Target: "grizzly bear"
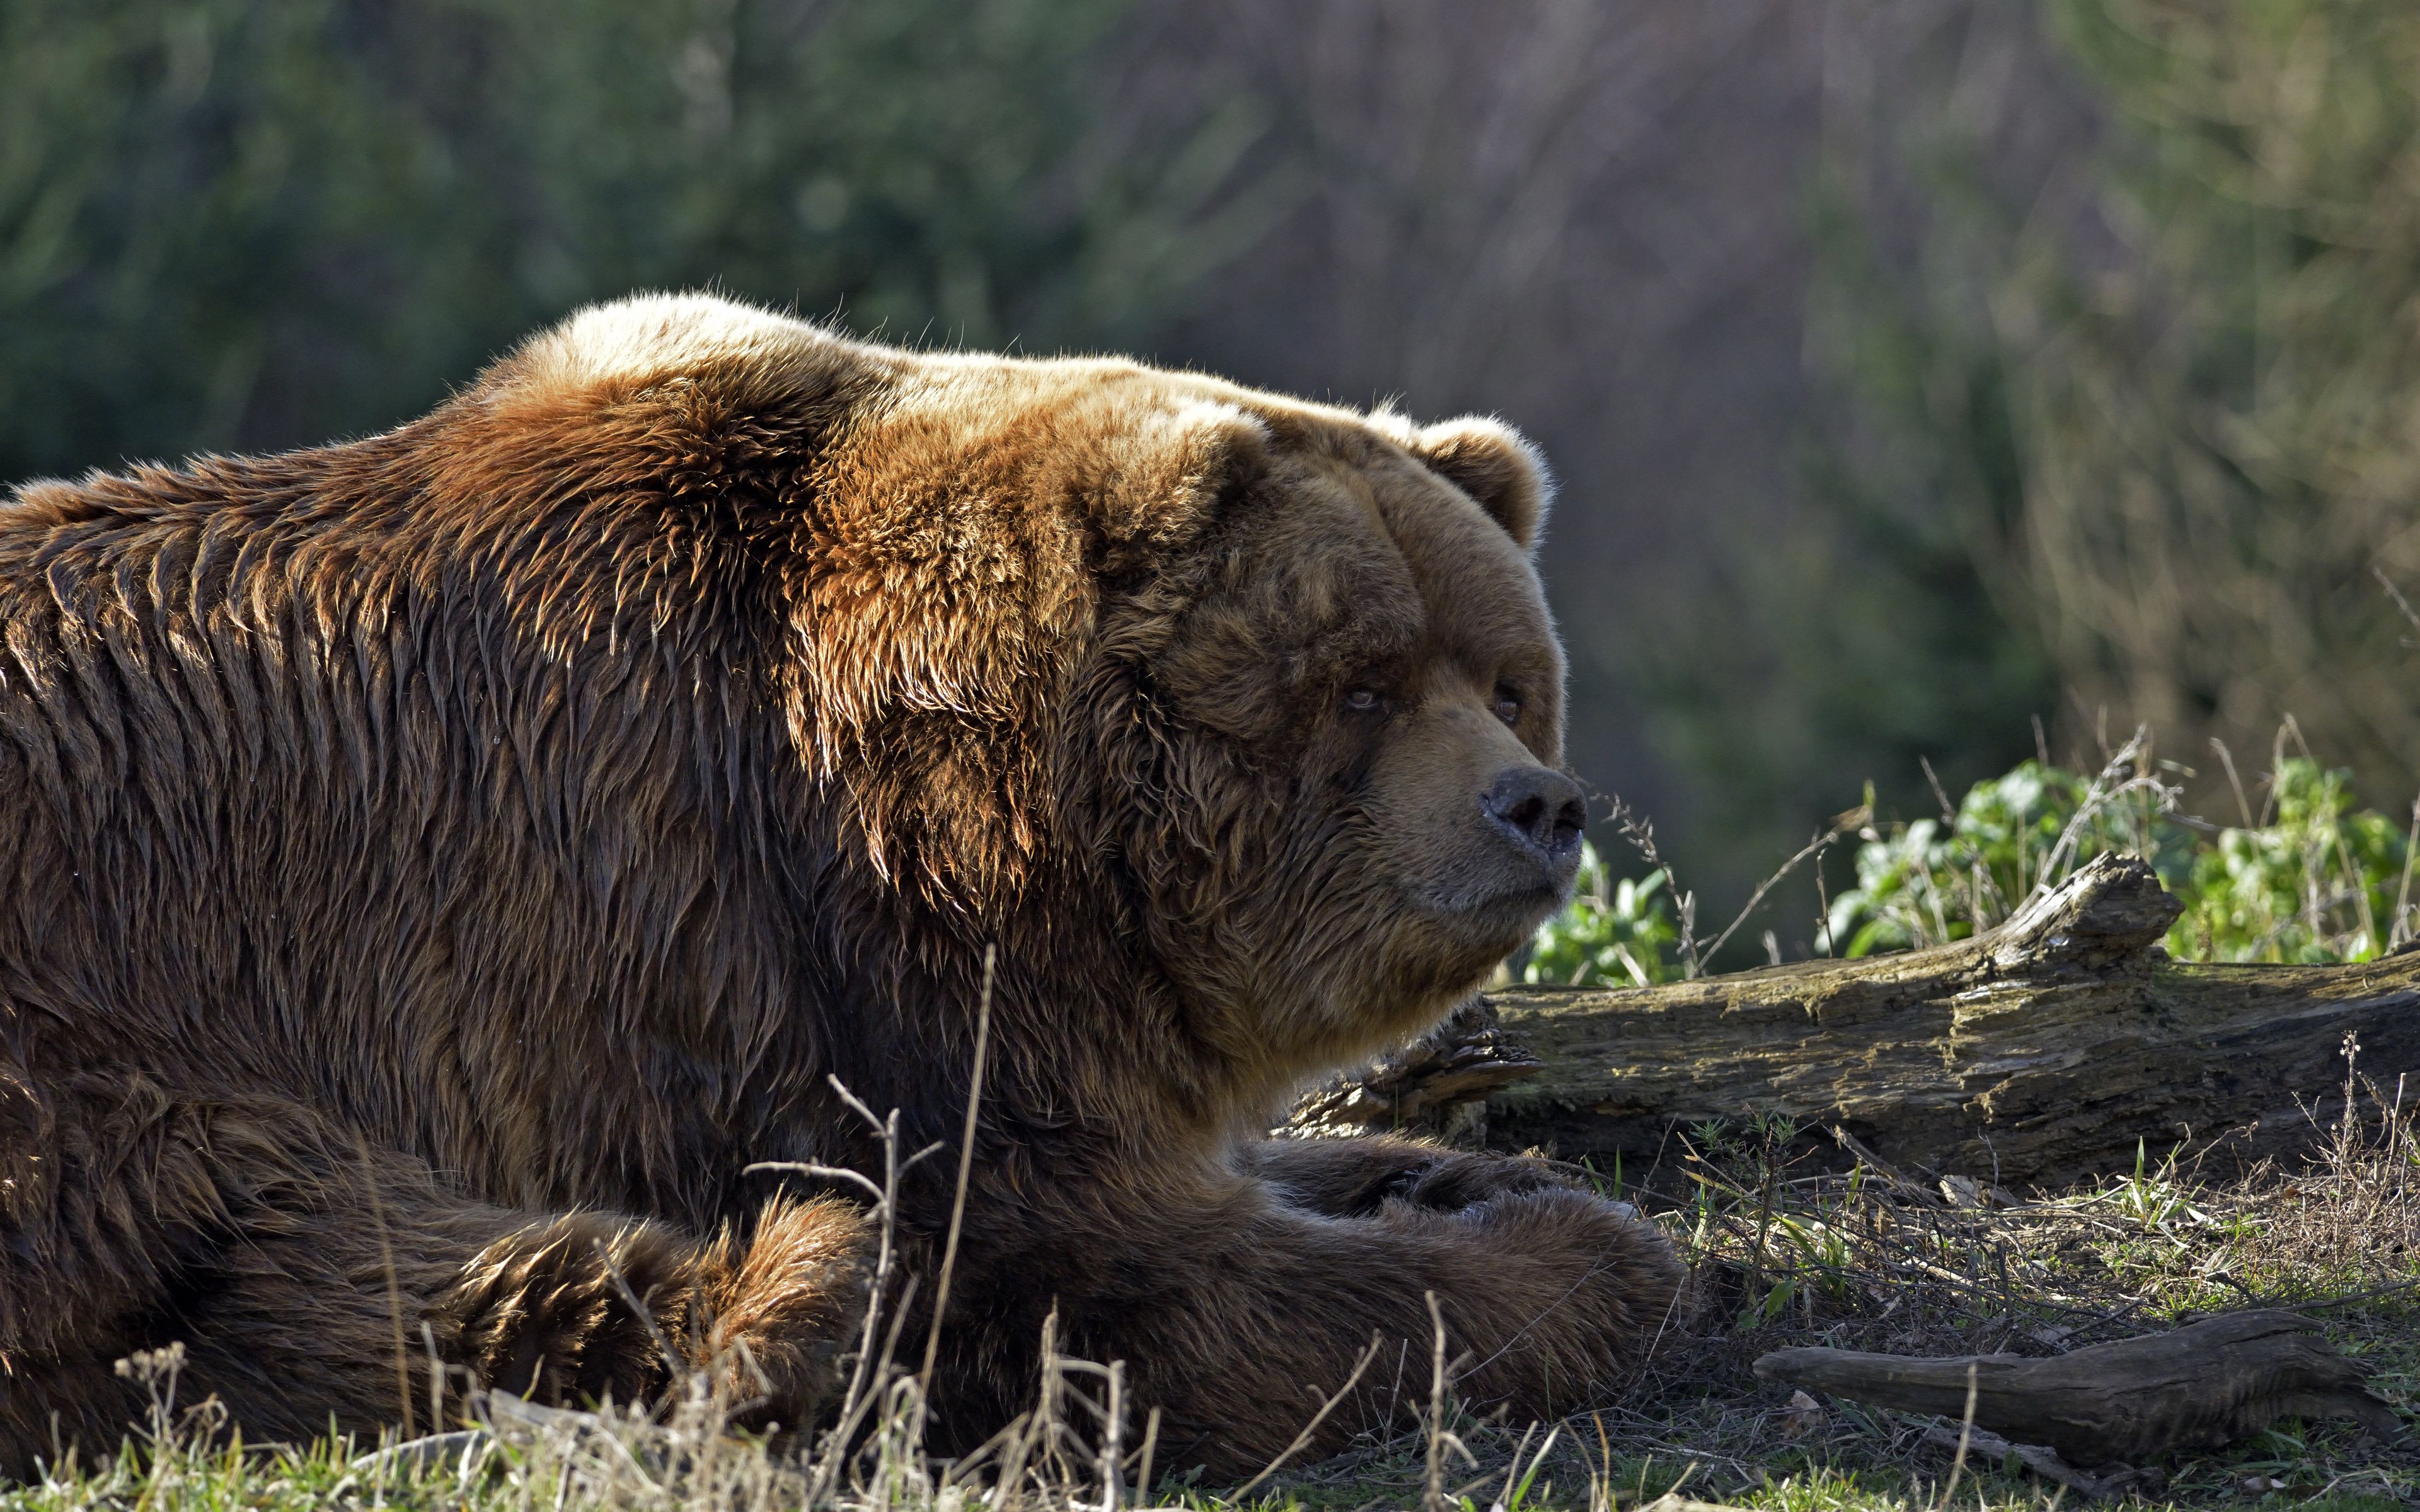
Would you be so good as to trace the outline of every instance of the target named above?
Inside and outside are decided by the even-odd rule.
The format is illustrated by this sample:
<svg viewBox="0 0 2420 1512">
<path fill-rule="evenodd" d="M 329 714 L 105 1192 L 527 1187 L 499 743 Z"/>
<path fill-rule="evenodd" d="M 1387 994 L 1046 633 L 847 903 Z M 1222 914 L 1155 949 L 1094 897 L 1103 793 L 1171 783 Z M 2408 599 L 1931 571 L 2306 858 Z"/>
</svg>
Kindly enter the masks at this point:
<svg viewBox="0 0 2420 1512">
<path fill-rule="evenodd" d="M 1652 1227 L 1532 1162 L 1399 1140 L 1273 1141 L 1263 1135 L 1304 1080 L 1405 1038 L 1464 1000 L 1569 892 L 1585 806 L 1559 764 L 1562 661 L 1532 561 L 1547 485 L 1526 441 L 1484 419 L 1422 427 L 1120 362 L 898 351 L 708 297 L 645 297 L 588 310 L 528 342 L 425 419 L 345 445 L 27 485 L 0 514 L 0 1469 L 113 1445 L 146 1407 L 120 1357 L 181 1342 L 181 1400 L 211 1394 L 252 1442 L 379 1430 L 483 1386 L 564 1402 L 650 1400 L 691 1368 L 745 1369 L 759 1422 L 811 1428 L 832 1403 L 868 1304 L 875 1221 L 858 1186 L 805 1165 L 882 1173 L 882 1144 L 842 1092 L 897 1119 L 901 1151 L 945 1146 L 902 1179 L 892 1298 L 917 1353 L 952 1212 L 980 1017 L 990 1041 L 933 1400 L 936 1443 L 971 1444 L 1032 1399 L 1047 1315 L 1065 1354 L 1125 1363 L 1135 1412 L 1159 1411 L 1162 1461 L 1249 1473 L 1286 1446 L 1377 1338 L 1385 1360 L 1322 1426 L 1314 1450 L 1425 1406 L 1434 1296 L 1466 1402 L 1559 1414 L 1623 1379 L 1664 1325 L 1682 1273 Z"/>
</svg>

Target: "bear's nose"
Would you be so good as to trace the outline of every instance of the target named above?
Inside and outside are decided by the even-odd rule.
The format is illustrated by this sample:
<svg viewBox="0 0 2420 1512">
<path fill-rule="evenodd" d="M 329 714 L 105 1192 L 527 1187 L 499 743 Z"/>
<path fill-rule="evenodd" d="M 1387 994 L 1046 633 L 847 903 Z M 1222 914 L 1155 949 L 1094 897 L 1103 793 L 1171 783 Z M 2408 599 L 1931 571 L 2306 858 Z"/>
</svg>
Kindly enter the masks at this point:
<svg viewBox="0 0 2420 1512">
<path fill-rule="evenodd" d="M 1585 800 L 1576 782 L 1562 774 L 1540 765 L 1515 767 L 1501 773 L 1481 798 L 1483 810 L 1496 825 L 1551 870 L 1559 872 L 1575 861 L 1586 815 Z"/>
</svg>

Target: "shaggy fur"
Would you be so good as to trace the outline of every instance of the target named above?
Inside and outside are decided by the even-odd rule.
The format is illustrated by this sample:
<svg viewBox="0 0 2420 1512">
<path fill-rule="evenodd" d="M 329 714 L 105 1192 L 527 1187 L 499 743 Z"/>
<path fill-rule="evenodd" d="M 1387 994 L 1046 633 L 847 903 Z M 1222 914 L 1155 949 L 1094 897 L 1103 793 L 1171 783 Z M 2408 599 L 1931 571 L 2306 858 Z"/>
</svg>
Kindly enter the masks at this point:
<svg viewBox="0 0 2420 1512">
<path fill-rule="evenodd" d="M 141 1411 L 117 1357 L 182 1339 L 185 1399 L 215 1392 L 253 1439 L 378 1427 L 427 1402 L 431 1347 L 450 1378 L 567 1400 L 646 1397 L 676 1367 L 744 1357 L 766 1420 L 808 1424 L 832 1398 L 868 1287 L 868 1222 L 846 1190 L 746 1166 L 808 1161 L 879 1171 L 879 1150 L 829 1081 L 900 1116 L 908 1149 L 958 1135 L 985 946 L 999 946 L 994 1046 L 938 1395 L 943 1437 L 976 1440 L 1031 1397 L 1045 1313 L 1072 1354 L 1124 1361 L 1179 1461 L 1249 1471 L 1289 1441 L 1375 1335 L 1388 1360 L 1321 1446 L 1420 1397 L 1434 1291 L 1470 1400 L 1551 1414 L 1621 1381 L 1663 1322 L 1679 1271 L 1651 1232 L 1536 1166 L 1385 1139 L 1289 1145 L 1257 1137 L 1301 1079 L 1417 1031 L 1469 991 L 1568 889 L 1577 793 L 1559 775 L 1561 663 L 1529 558 L 1546 491 L 1527 444 L 1493 422 L 1415 427 L 1126 364 L 906 354 L 711 300 L 656 298 L 591 310 L 529 344 L 427 419 L 340 447 L 30 485 L 0 510 L 0 1465 L 21 1473 L 57 1443 L 109 1444 Z M 930 1297 L 954 1163 L 929 1160 L 904 1194 L 905 1261 Z"/>
</svg>

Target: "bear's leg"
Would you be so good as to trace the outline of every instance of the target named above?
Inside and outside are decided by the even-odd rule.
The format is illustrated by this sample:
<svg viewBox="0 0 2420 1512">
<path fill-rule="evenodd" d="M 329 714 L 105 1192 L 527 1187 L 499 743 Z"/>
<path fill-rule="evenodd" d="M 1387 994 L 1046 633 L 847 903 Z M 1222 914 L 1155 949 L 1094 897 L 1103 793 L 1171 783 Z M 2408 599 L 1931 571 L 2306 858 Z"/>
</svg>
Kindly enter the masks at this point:
<svg viewBox="0 0 2420 1512">
<path fill-rule="evenodd" d="M 105 1453 L 147 1412 L 144 1386 L 112 1369 L 116 1358 L 178 1342 L 185 1347 L 176 1400 L 186 1406 L 214 1395 L 252 1441 L 313 1437 L 331 1427 L 367 1434 L 409 1417 L 427 1430 L 432 1343 L 457 1412 L 461 1385 L 495 1386 L 555 1401 L 647 1396 L 678 1371 L 713 1365 L 726 1372 L 736 1400 L 762 1397 L 758 1419 L 802 1425 L 829 1397 L 861 1308 L 868 1237 L 863 1217 L 841 1203 L 776 1204 L 747 1236 L 698 1240 L 656 1222 L 610 1213 L 539 1214 L 477 1202 L 448 1189 L 421 1161 L 363 1147 L 312 1110 L 272 1100 L 186 1097 L 132 1075 L 81 1079 L 25 1100 L 39 1115 L 0 1125 L 0 1472 L 22 1474 L 60 1443 Z"/>
<path fill-rule="evenodd" d="M 1238 1153 L 1238 1168 L 1263 1179 L 1281 1198 L 1308 1211 L 1339 1217 L 1373 1215 L 1388 1201 L 1402 1201 L 1417 1208 L 1454 1210 L 1502 1195 L 1574 1186 L 1575 1182 L 1544 1160 L 1456 1150 L 1423 1140 L 1388 1135 L 1348 1138 L 1270 1139 L 1245 1145 Z"/>
<path fill-rule="evenodd" d="M 1198 1209 L 1171 1201 L 1082 1242 L 1123 1254 L 1094 1258 L 1089 1275 L 1153 1276 L 1151 1283 L 1061 1288 L 1063 1349 L 1084 1359 L 1125 1361 L 1135 1403 L 1161 1408 L 1168 1467 L 1201 1463 L 1218 1475 L 1253 1473 L 1286 1447 L 1347 1380 L 1364 1352 L 1374 1350 L 1362 1377 L 1320 1427 L 1300 1458 L 1335 1453 L 1365 1427 L 1406 1424 L 1430 1402 L 1435 1334 L 1428 1298 L 1441 1314 L 1451 1390 L 1478 1411 L 1504 1408 L 1519 1418 L 1551 1419 L 1602 1399 L 1635 1373 L 1659 1337 L 1673 1327 L 1685 1272 L 1666 1240 L 1622 1206 L 1568 1187 L 1511 1191 L 1450 1211 L 1388 1199 L 1364 1219 L 1316 1215 L 1254 1181 L 1203 1190 Z"/>
<path fill-rule="evenodd" d="M 445 1418 L 458 1413 L 460 1387 L 498 1388 L 554 1405 L 645 1401 L 698 1370 L 711 1371 L 744 1422 L 797 1427 L 812 1422 L 838 1391 L 840 1353 L 854 1340 L 865 1282 L 863 1217 L 841 1203 L 783 1204 L 766 1210 L 745 1243 L 727 1233 L 703 1242 L 661 1224 L 607 1211 L 539 1215 L 390 1188 L 378 1196 L 384 1216 L 322 1210 L 254 1226 L 180 1317 L 194 1385 L 217 1393 L 251 1436 L 304 1437 L 324 1430 L 333 1403 L 349 1430 L 411 1418 L 430 1431 L 428 1364 L 432 1352 L 445 1371 Z"/>
</svg>

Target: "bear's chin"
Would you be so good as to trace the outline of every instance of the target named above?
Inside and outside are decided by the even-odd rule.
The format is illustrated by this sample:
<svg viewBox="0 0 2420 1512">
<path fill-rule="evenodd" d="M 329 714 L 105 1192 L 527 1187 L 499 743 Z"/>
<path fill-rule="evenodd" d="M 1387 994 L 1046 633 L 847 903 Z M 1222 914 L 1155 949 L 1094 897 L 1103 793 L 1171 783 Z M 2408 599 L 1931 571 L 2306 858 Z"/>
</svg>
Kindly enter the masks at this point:
<svg viewBox="0 0 2420 1512">
<path fill-rule="evenodd" d="M 1482 985 L 1501 963 L 1529 942 L 1540 926 L 1568 903 L 1569 889 L 1544 887 L 1498 892 L 1473 902 L 1412 899 L 1411 914 L 1418 921 L 1407 948 L 1399 934 L 1395 971 L 1384 975 L 1419 979 L 1429 991 L 1458 996 Z"/>
<path fill-rule="evenodd" d="M 1429 932 L 1441 942 L 1488 956 L 1492 964 L 1524 946 L 1545 921 L 1569 903 L 1573 890 L 1570 886 L 1543 882 L 1534 885 L 1495 888 L 1474 896 L 1411 893 L 1407 900 Z"/>
</svg>

